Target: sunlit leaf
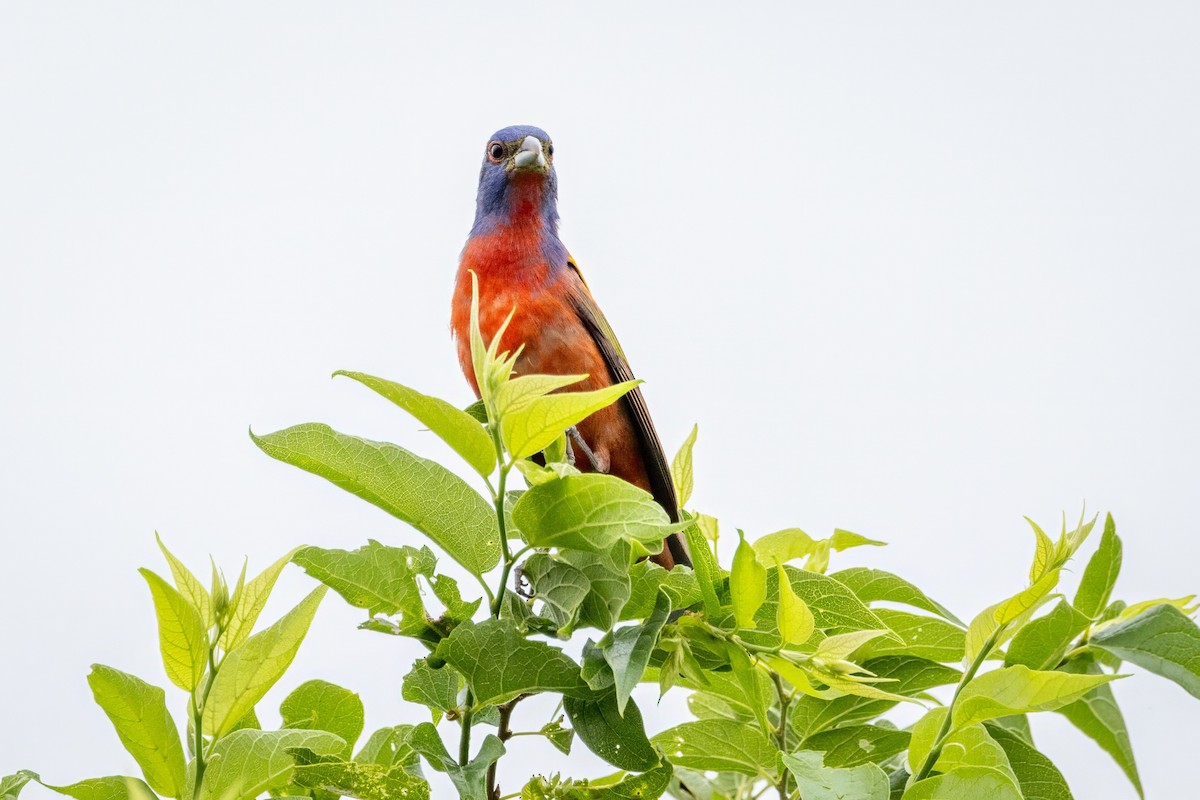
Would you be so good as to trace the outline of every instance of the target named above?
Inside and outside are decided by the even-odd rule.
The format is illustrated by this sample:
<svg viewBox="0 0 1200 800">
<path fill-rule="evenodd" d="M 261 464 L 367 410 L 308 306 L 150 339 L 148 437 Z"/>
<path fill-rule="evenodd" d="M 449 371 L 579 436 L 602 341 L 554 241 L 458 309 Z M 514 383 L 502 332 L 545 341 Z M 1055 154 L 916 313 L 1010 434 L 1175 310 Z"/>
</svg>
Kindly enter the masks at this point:
<svg viewBox="0 0 1200 800">
<path fill-rule="evenodd" d="M 698 426 L 694 425 L 690 432 L 674 457 L 671 464 L 671 472 L 678 498 L 678 504 L 680 508 L 685 507 L 691 497 L 694 485 L 693 464 L 693 450 L 698 432 Z"/>
<path fill-rule="evenodd" d="M 708 719 L 683 723 L 651 738 L 652 744 L 661 749 L 672 764 L 702 771 L 707 770 L 726 771 L 752 775 L 775 775 L 777 748 L 758 729 L 731 720 Z"/>
<path fill-rule="evenodd" d="M 320 730 L 335 734 L 347 743 L 342 756 L 348 759 L 364 727 L 364 706 L 358 695 L 347 689 L 322 680 L 310 680 L 300 685 L 283 700 L 280 709 L 283 727 L 291 729 Z"/>
<path fill-rule="evenodd" d="M 288 785 L 295 768 L 294 761 L 287 748 L 304 747 L 314 752 L 331 755 L 341 752 L 346 744 L 338 737 L 324 731 L 305 731 L 283 730 L 274 731 L 238 730 L 216 741 L 211 748 L 199 793 L 199 800 L 249 800 L 261 794 Z"/>
<path fill-rule="evenodd" d="M 160 648 L 166 674 L 173 684 L 189 693 L 198 686 L 207 666 L 208 650 L 207 632 L 200 614 L 192 604 L 157 574 L 145 568 L 139 570 L 148 583 L 154 603 L 158 624 Z"/>
<path fill-rule="evenodd" d="M 754 616 L 765 600 L 767 595 L 766 568 L 756 560 L 755 551 L 745 539 L 743 533 L 739 530 L 739 543 L 734 556 L 730 578 L 730 589 L 735 618 L 740 628 L 756 628 Z M 811 612 L 807 618 L 811 624 Z M 783 605 L 779 613 L 783 614 Z"/>
<path fill-rule="evenodd" d="M 858 800 L 889 800 L 890 788 L 887 775 L 872 762 L 848 768 L 829 766 L 825 763 L 820 752 L 799 752 L 794 754 L 782 754 L 782 762 L 795 779 L 803 800 L 844 800 L 849 797 Z"/>
<path fill-rule="evenodd" d="M 451 757 L 434 726 L 430 723 L 422 723 L 414 729 L 411 746 L 422 755 L 432 768 L 447 775 L 458 791 L 460 800 L 488 800 L 485 784 L 485 777 L 489 767 L 505 753 L 504 743 L 494 735 L 489 735 L 484 738 L 475 757 L 464 765 Z"/>
<path fill-rule="evenodd" d="M 1038 671 L 1018 665 L 994 670 L 977 676 L 965 686 L 959 695 L 953 711 L 953 723 L 956 728 L 1006 715 L 1058 709 L 1079 699 L 1097 686 L 1110 682 L 1118 676 L 1072 674 L 1059 671 Z"/>
<path fill-rule="evenodd" d="M 1122 564 L 1122 543 L 1116 532 L 1112 516 L 1108 514 L 1098 549 L 1090 559 L 1082 575 L 1073 604 L 1081 613 L 1093 619 L 1099 616 L 1108 603 Z"/>
<path fill-rule="evenodd" d="M 250 636 L 259 617 L 281 572 L 300 548 L 295 548 L 272 564 L 248 583 L 239 582 L 239 586 L 235 592 L 227 623 L 218 642 L 219 646 L 227 652 L 233 650 Z"/>
</svg>

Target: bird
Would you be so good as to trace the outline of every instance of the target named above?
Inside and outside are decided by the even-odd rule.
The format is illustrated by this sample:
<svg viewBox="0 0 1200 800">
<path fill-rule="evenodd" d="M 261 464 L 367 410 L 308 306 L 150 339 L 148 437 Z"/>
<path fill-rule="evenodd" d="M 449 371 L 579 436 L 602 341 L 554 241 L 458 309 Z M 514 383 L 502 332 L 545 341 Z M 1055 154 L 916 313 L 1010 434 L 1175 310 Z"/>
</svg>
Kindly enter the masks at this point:
<svg viewBox="0 0 1200 800">
<path fill-rule="evenodd" d="M 557 187 L 553 141 L 543 129 L 522 125 L 503 128 L 488 138 L 480 171 L 474 221 L 461 254 L 452 300 L 451 327 L 461 367 L 477 398 L 479 394 L 469 347 L 473 273 L 478 282 L 479 324 L 484 341 L 488 344 L 515 307 L 514 317 L 502 336 L 498 352 L 521 350 L 515 366 L 517 374 L 588 375 L 571 390 L 595 390 L 634 378 L 629 362 L 574 260 L 558 235 Z M 670 469 L 640 388 L 635 388 L 615 403 L 582 420 L 569 434 L 569 443 L 586 457 L 573 459 L 580 471 L 612 474 L 650 493 L 674 524 L 681 520 L 681 511 Z M 651 560 L 667 569 L 692 563 L 682 534 L 672 533 Z"/>
</svg>

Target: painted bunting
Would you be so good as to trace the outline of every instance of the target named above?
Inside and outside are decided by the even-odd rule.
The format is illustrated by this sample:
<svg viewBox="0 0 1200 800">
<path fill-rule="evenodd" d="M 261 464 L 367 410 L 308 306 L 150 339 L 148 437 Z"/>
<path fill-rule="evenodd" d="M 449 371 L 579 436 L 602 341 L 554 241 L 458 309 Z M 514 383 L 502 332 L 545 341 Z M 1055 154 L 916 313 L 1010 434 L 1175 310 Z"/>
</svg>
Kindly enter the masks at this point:
<svg viewBox="0 0 1200 800">
<path fill-rule="evenodd" d="M 452 304 L 451 325 L 462 369 L 478 396 L 470 352 L 469 329 L 473 271 L 479 281 L 479 322 L 484 339 L 488 343 L 515 306 L 516 312 L 498 348 L 503 353 L 525 344 L 514 370 L 520 374 L 587 374 L 587 379 L 569 388 L 573 390 L 596 390 L 634 377 L 626 358 L 575 262 L 558 236 L 557 189 L 553 143 L 543 130 L 529 126 L 512 126 L 496 132 L 486 144 L 480 175 L 474 223 L 461 257 Z M 615 475 L 649 492 L 674 522 L 680 519 L 679 503 L 666 458 L 640 389 L 635 389 L 614 404 L 580 422 L 569 436 L 576 466 L 583 471 L 597 471 Z M 653 560 L 668 569 L 677 564 L 691 565 L 683 537 L 673 533 Z"/>
</svg>

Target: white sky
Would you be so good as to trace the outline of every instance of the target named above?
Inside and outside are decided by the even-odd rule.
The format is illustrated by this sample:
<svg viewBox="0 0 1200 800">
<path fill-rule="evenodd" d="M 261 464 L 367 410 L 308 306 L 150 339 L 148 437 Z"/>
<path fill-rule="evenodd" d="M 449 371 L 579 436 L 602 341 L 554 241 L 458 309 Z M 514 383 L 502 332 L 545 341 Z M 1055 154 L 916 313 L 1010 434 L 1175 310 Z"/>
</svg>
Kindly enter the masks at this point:
<svg viewBox="0 0 1200 800">
<path fill-rule="evenodd" d="M 367 370 L 464 403 L 470 398 L 448 339 L 448 303 L 458 254 L 471 221 L 478 164 L 489 133 L 509 123 L 539 124 L 555 137 L 564 236 L 633 360 L 669 451 L 699 421 L 695 506 L 755 536 L 794 524 L 821 535 L 836 525 L 892 542 L 888 549 L 844 556 L 834 566 L 864 562 L 907 576 L 965 617 L 1023 585 L 1032 544 L 1022 513 L 1056 528 L 1059 512 L 1114 511 L 1127 550 L 1119 597 L 1181 595 L 1200 589 L 1194 509 L 1200 478 L 1199 380 L 1200 130 L 1200 17 L 1191 3 L 743 5 L 609 3 L 592 13 L 538 2 L 457 4 L 454 14 L 428 3 L 72 4 L 35 1 L 0 5 L 0 365 L 0 475 L 3 548 L 0 773 L 31 767 L 57 783 L 134 769 L 83 680 L 95 660 L 165 685 L 140 564 L 160 569 L 153 530 L 199 570 L 210 552 L 234 573 L 244 553 L 258 569 L 299 542 L 353 548 L 372 536 L 393 544 L 416 540 L 411 530 L 355 498 L 258 453 L 245 434 L 315 420 L 457 463 L 416 424 L 358 385 L 325 377 L 336 368 Z M 420 646 L 353 629 L 361 614 L 331 596 L 284 684 L 259 706 L 269 724 L 285 691 L 314 676 L 340 682 L 364 696 L 370 728 L 421 718 L 399 699 L 399 676 Z M 1149 797 L 1183 796 L 1193 782 L 1177 761 L 1200 720 L 1200 706 L 1175 685 L 1141 675 L 1117 685 Z M 1132 789 L 1098 748 L 1051 714 L 1034 728 L 1081 798 L 1132 798 Z M 608 771 L 580 748 L 568 761 L 524 737 L 503 764 L 506 790 L 533 770 Z M 274 619 L 313 585 L 291 569 L 267 615 Z M 680 698 L 651 713 L 656 730 L 683 718 Z M 516 724 L 539 728 L 550 709 L 531 702 Z"/>
</svg>

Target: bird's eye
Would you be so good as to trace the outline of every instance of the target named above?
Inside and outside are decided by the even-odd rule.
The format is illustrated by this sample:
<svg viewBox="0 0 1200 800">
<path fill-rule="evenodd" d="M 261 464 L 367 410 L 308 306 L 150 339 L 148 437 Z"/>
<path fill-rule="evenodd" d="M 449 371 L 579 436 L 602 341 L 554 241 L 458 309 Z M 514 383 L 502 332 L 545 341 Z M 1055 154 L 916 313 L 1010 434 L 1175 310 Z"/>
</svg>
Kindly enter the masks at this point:
<svg viewBox="0 0 1200 800">
<path fill-rule="evenodd" d="M 488 147 L 488 158 L 494 163 L 500 162 L 504 154 L 504 147 L 499 141 L 492 141 Z"/>
<path fill-rule="evenodd" d="M 554 147 L 552 143 L 547 143 L 547 152 L 548 156 L 553 157 L 554 153 Z"/>
</svg>

